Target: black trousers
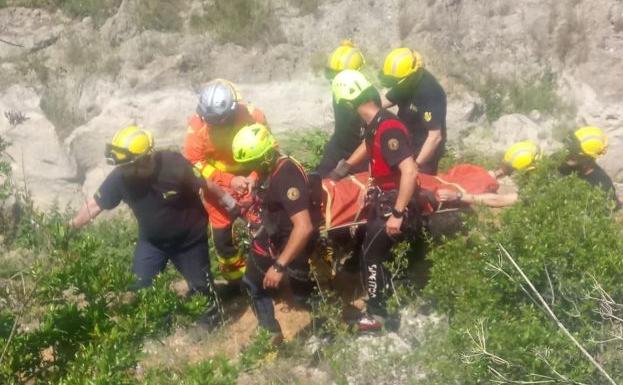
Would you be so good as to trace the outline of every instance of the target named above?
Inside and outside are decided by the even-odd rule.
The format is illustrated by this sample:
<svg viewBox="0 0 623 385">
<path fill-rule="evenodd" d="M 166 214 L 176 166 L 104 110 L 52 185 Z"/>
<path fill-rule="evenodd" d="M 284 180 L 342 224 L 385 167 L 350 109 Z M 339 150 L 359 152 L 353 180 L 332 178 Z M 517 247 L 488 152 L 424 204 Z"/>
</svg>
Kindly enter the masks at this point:
<svg viewBox="0 0 623 385">
<path fill-rule="evenodd" d="M 231 258 L 235 256 L 237 252 L 236 246 L 234 245 L 232 233 L 232 224 L 224 228 L 217 228 L 211 227 L 212 238 L 217 255 L 222 258 Z"/>
<path fill-rule="evenodd" d="M 210 270 L 210 263 L 207 236 L 189 246 L 180 248 L 164 248 L 158 247 L 147 240 L 139 238 L 135 251 L 133 265 L 133 273 L 137 276 L 137 280 L 134 285 L 134 289 L 140 289 L 150 286 L 155 276 L 164 270 L 169 259 L 186 280 L 190 289 L 190 295 L 197 292 L 212 298 L 215 296 L 213 282 Z"/>
<path fill-rule="evenodd" d="M 365 236 L 362 247 L 361 258 L 361 270 L 363 285 L 368 295 L 367 310 L 371 315 L 387 316 L 386 303 L 387 298 L 391 293 L 391 285 L 390 278 L 383 264 L 390 259 L 392 246 L 401 239 L 391 237 L 386 233 L 385 228 L 387 218 L 383 214 L 381 209 L 378 203 L 373 202 L 369 210 Z"/>
<path fill-rule="evenodd" d="M 246 272 L 242 281 L 250 297 L 253 310 L 258 320 L 259 326 L 272 332 L 280 332 L 280 327 L 278 322 L 275 317 L 274 306 L 270 290 L 263 288 L 263 282 L 266 271 L 272 266 L 275 260 L 269 256 L 258 254 L 252 250 L 248 256 Z M 315 286 L 310 276 L 310 267 L 309 263 L 311 252 L 310 250 L 305 250 L 300 254 L 287 266 L 286 271 L 288 276 L 291 289 L 296 303 L 301 306 L 308 307 Z"/>
</svg>

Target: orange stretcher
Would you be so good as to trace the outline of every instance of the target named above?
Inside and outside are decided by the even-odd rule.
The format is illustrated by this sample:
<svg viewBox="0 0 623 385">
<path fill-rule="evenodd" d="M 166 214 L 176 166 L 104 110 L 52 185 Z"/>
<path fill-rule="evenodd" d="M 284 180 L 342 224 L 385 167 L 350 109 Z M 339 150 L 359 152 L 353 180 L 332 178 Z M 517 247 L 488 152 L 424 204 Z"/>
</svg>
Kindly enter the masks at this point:
<svg viewBox="0 0 623 385">
<path fill-rule="evenodd" d="M 464 193 L 476 194 L 497 192 L 499 185 L 496 179 L 484 168 L 470 164 L 460 164 L 441 174 L 435 175 L 419 174 L 417 178 L 419 189 L 417 200 L 421 214 L 424 216 L 433 214 L 441 210 L 456 209 L 462 206 L 456 204 L 440 203 L 437 194 L 438 189 L 448 189 Z M 357 225 L 365 223 L 365 198 L 370 182 L 369 173 L 363 172 L 355 175 L 351 175 L 337 182 L 327 179 L 322 180 L 323 195 L 321 208 L 324 219 L 324 225 L 321 230 L 328 231 Z"/>
</svg>

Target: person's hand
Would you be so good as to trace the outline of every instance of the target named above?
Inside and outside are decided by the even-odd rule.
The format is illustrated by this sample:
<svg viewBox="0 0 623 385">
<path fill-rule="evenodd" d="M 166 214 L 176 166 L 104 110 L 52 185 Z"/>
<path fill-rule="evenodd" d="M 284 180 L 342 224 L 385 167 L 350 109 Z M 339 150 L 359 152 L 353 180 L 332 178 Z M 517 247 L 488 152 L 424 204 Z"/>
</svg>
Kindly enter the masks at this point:
<svg viewBox="0 0 623 385">
<path fill-rule="evenodd" d="M 250 193 L 256 187 L 257 183 L 257 178 L 251 175 L 250 175 L 246 177 L 245 178 L 247 182 L 247 189 Z"/>
<path fill-rule="evenodd" d="M 460 194 L 457 192 L 453 190 L 445 189 L 439 189 L 437 192 L 438 198 L 439 196 L 439 201 L 444 202 L 458 201 L 460 198 Z"/>
<path fill-rule="evenodd" d="M 350 171 L 351 167 L 352 166 L 343 159 L 341 159 L 333 170 L 329 173 L 328 177 L 332 180 L 334 181 L 338 181 L 342 179 L 347 176 Z"/>
<path fill-rule="evenodd" d="M 266 289 L 271 288 L 278 288 L 279 285 L 283 277 L 284 273 L 282 271 L 281 273 L 276 271 L 274 267 L 271 266 L 267 271 L 265 275 L 263 283 L 263 287 Z"/>
<path fill-rule="evenodd" d="M 233 177 L 230 183 L 230 187 L 236 192 L 240 194 L 245 194 L 248 190 L 249 192 L 249 181 L 246 177 L 240 176 L 237 176 Z"/>
<path fill-rule="evenodd" d="M 385 229 L 387 234 L 391 237 L 397 236 L 401 233 L 400 229 L 403 221 L 403 217 L 401 218 L 397 218 L 393 215 L 391 215 L 386 222 L 386 224 Z"/>
</svg>

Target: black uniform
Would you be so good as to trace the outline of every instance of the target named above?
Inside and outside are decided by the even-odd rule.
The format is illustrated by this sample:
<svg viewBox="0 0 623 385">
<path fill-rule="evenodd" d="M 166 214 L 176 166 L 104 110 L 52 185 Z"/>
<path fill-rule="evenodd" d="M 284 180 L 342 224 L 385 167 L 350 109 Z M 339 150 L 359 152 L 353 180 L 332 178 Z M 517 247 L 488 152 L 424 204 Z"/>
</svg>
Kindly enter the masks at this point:
<svg viewBox="0 0 623 385">
<path fill-rule="evenodd" d="M 290 217 L 304 210 L 308 210 L 315 226 L 319 221 L 320 211 L 311 206 L 312 199 L 310 195 L 310 183 L 303 169 L 293 159 L 285 157 L 278 160 L 272 175 L 263 182 L 258 193 L 258 197 L 261 201 L 261 207 L 262 229 L 253 241 L 248 258 L 246 271 L 243 281 L 247 288 L 260 326 L 273 332 L 280 332 L 280 327 L 274 315 L 274 306 L 269 292 L 263 288 L 264 275 L 278 257 L 288 241 L 293 225 Z M 313 250 L 316 234 L 310 240 L 301 254 L 297 256 L 286 268 L 290 280 L 290 284 L 296 301 L 302 304 L 306 303 L 313 291 L 313 284 L 309 276 L 309 258 Z"/>
<path fill-rule="evenodd" d="M 398 106 L 398 117 L 408 128 L 412 138 L 414 154 L 419 154 L 430 130 L 441 129 L 442 140 L 432 158 L 427 162 L 420 165 L 419 171 L 427 174 L 436 175 L 439 161 L 444 156 L 446 137 L 446 110 L 447 106 L 446 95 L 443 89 L 431 73 L 423 68 L 408 76 L 397 85 L 390 89 L 386 95 L 387 99 Z"/>
<path fill-rule="evenodd" d="M 370 205 L 366 227 L 366 233 L 362 249 L 362 274 L 368 297 L 367 310 L 369 314 L 386 317 L 386 291 L 390 288 L 383 263 L 389 259 L 391 248 L 398 239 L 390 237 L 385 230 L 386 222 L 396 201 L 399 184 L 400 170 L 396 167 L 404 160 L 413 156 L 411 140 L 407 131 L 402 123 L 391 113 L 381 110 L 366 129 L 366 143 L 372 164 L 371 169 L 372 175 L 377 184 L 369 193 Z M 375 143 L 379 144 L 380 151 L 371 151 Z M 374 175 L 387 174 L 382 178 Z M 381 125 L 386 126 L 380 130 Z"/>
<path fill-rule="evenodd" d="M 592 171 L 586 174 L 577 172 L 578 177 L 594 187 L 599 188 L 606 193 L 609 198 L 616 202 L 617 209 L 621 206 L 616 194 L 616 190 L 611 179 L 605 171 L 595 162 L 592 166 Z M 564 175 L 568 175 L 577 170 L 575 170 L 565 165 L 560 168 L 560 172 Z"/>
<path fill-rule="evenodd" d="M 316 170 L 323 178 L 327 177 L 341 159 L 348 159 L 350 156 L 361 143 L 362 139 L 361 133 L 363 124 L 356 110 L 348 106 L 337 103 L 333 97 L 333 105 L 335 124 L 334 132 L 325 147 L 323 156 Z M 362 172 L 367 170 L 367 164 L 364 162 L 353 167 L 349 172 L 354 173 Z"/>
<path fill-rule="evenodd" d="M 203 179 L 194 174 L 193 168 L 180 153 L 164 151 L 154 153 L 155 170 L 152 176 L 143 179 L 124 175 L 123 166 L 115 168 L 102 183 L 94 197 L 101 209 L 113 209 L 123 201 L 128 204 L 136 217 L 139 228 L 139 234 L 134 256 L 133 271 L 138 277 L 136 288 L 148 287 L 156 275 L 163 271 L 169 258 L 186 279 L 191 290 L 211 295 L 211 279 L 206 228 L 207 218 L 198 194 L 199 190 L 207 187 Z"/>
</svg>

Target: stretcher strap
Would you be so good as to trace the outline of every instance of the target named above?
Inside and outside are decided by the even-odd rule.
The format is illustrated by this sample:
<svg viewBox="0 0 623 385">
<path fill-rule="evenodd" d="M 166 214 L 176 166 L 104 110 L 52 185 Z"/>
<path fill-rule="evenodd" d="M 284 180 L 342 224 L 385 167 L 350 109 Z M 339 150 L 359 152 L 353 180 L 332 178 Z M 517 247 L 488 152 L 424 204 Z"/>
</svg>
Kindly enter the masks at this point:
<svg viewBox="0 0 623 385">
<path fill-rule="evenodd" d="M 325 229 L 329 229 L 331 228 L 332 216 L 332 212 L 331 208 L 333 203 L 333 198 L 329 191 L 325 186 L 323 182 L 322 184 L 322 188 L 325 192 L 327 196 L 327 201 L 325 205 L 325 222 L 324 227 Z M 331 182 L 334 186 L 335 183 L 332 180 Z"/>
<path fill-rule="evenodd" d="M 463 194 L 467 193 L 467 192 L 463 187 L 458 184 L 447 181 L 442 178 L 438 176 L 434 176 L 435 179 L 444 184 L 452 186 L 456 188 Z"/>
</svg>

